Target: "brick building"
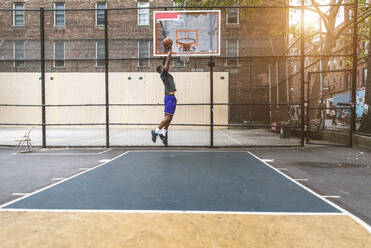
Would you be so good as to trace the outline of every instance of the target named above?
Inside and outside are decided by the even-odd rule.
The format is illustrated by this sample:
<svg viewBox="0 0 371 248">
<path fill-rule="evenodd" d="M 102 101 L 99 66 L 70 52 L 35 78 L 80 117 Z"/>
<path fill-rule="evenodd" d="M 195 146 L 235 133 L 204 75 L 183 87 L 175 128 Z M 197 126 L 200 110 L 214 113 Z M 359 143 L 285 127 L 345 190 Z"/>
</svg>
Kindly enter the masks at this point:
<svg viewBox="0 0 371 248">
<path fill-rule="evenodd" d="M 42 5 L 45 9 L 45 46 L 46 72 L 104 72 L 104 11 L 99 9 L 128 8 L 142 8 L 125 10 L 118 9 L 108 10 L 108 34 L 109 40 L 108 51 L 110 60 L 108 69 L 112 72 L 153 72 L 161 60 L 153 56 L 153 43 L 152 14 L 154 10 L 146 7 L 173 6 L 173 2 L 169 0 L 143 1 L 130 0 L 94 1 L 80 1 L 72 0 L 50 1 L 22 0 L 18 1 L 4 0 L 0 2 L 0 8 L 10 10 L 0 12 L 0 72 L 40 72 L 40 14 L 38 10 Z M 221 43 L 221 58 L 216 58 L 216 66 L 215 71 L 228 71 L 230 76 L 229 103 L 269 103 L 269 67 L 274 68 L 274 76 L 279 83 L 285 79 L 285 63 L 265 56 L 283 55 L 286 48 L 286 41 L 287 9 L 245 9 L 231 8 L 222 10 Z M 243 120 L 258 121 L 268 121 L 268 106 L 230 106 L 230 122 L 238 122 Z M 195 58 L 185 63 L 175 58 L 172 70 L 180 72 L 208 71 L 207 59 L 199 59 Z M 277 96 L 280 102 L 287 102 L 285 84 L 277 84 L 279 89 Z M 277 4 L 270 1 L 265 1 L 264 5 Z M 260 60 L 253 56 L 263 56 Z"/>
</svg>

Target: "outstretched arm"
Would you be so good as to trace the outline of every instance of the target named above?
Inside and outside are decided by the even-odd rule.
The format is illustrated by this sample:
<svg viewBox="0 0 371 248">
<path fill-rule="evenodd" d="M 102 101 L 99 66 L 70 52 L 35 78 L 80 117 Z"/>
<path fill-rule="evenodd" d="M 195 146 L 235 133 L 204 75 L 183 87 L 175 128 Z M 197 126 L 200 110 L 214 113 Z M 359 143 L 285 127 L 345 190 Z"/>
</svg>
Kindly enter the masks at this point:
<svg viewBox="0 0 371 248">
<path fill-rule="evenodd" d="M 171 60 L 172 54 L 172 49 L 170 46 L 169 50 L 168 55 L 167 55 L 164 67 L 166 71 L 169 71 L 170 67 Z"/>
</svg>

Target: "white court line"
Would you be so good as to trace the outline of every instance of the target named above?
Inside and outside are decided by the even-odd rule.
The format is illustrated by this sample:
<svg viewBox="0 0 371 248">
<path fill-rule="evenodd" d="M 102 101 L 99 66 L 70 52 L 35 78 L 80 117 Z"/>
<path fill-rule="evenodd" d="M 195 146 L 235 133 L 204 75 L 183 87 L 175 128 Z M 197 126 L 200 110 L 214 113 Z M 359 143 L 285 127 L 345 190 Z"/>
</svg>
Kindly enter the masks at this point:
<svg viewBox="0 0 371 248">
<path fill-rule="evenodd" d="M 298 179 L 294 179 L 292 180 L 299 181 L 309 181 L 309 179 L 299 178 Z"/>
<path fill-rule="evenodd" d="M 348 211 L 340 207 L 334 203 L 328 200 L 322 196 L 305 186 L 294 180 L 287 175 L 275 168 L 267 163 L 263 161 L 257 156 L 254 154 L 250 152 L 247 152 L 251 155 L 257 159 L 261 161 L 267 166 L 274 170 L 286 178 L 295 183 L 304 189 L 313 194 L 324 201 L 340 211 L 346 214 L 357 222 L 362 226 L 370 233 L 371 233 L 371 227 L 365 222 L 356 216 L 352 214 Z"/>
<path fill-rule="evenodd" d="M 52 178 L 53 181 L 57 181 L 64 180 L 67 178 Z"/>
<path fill-rule="evenodd" d="M 102 163 L 107 163 L 113 160 L 109 159 L 103 159 L 97 162 Z"/>
<path fill-rule="evenodd" d="M 332 195 L 322 195 L 322 197 L 327 198 L 342 198 L 340 196 Z"/>
<path fill-rule="evenodd" d="M 74 210 L 58 209 L 0 209 L 0 212 L 51 212 L 64 213 L 62 212 L 71 213 L 136 213 L 153 214 L 157 213 L 162 214 L 211 214 L 216 215 L 214 214 L 235 215 L 276 215 L 307 216 L 343 216 L 347 214 L 341 212 L 337 213 L 309 212 L 250 212 L 228 211 L 202 211 L 180 210 L 93 210 L 95 209 L 89 210 L 82 210 L 78 209 Z"/>
<path fill-rule="evenodd" d="M 45 187 L 18 199 L 12 201 L 4 204 L 2 205 L 0 205 L 0 210 L 5 207 L 19 201 L 24 199 L 41 192 L 46 190 L 57 185 L 72 179 L 83 174 L 100 167 L 107 164 L 109 162 L 101 164 L 100 164 L 85 171 L 83 171 L 70 177 L 63 180 L 55 183 L 51 185 Z M 130 152 L 128 151 L 125 152 L 113 158 L 112 161 L 119 158 L 120 157 L 125 155 Z"/>
<path fill-rule="evenodd" d="M 109 149 L 102 151 L 96 154 L 100 154 L 99 155 L 107 152 L 112 150 L 113 149 Z"/>
</svg>

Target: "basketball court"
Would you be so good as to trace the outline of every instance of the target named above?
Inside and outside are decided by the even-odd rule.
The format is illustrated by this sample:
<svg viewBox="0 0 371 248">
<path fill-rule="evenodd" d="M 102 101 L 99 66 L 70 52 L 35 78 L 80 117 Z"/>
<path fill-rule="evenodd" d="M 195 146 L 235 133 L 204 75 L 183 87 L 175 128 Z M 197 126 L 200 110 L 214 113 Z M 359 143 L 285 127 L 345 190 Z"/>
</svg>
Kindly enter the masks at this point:
<svg viewBox="0 0 371 248">
<path fill-rule="evenodd" d="M 37 245 L 44 247 L 72 247 L 76 245 L 89 246 L 99 243 L 107 247 L 119 247 L 123 245 L 139 247 L 214 247 L 245 247 L 249 245 L 256 247 L 366 247 L 370 242 L 370 227 L 364 222 L 273 167 L 251 152 L 244 151 L 176 150 L 135 150 L 122 152 L 111 159 L 101 160 L 99 165 L 71 176 L 2 205 L 0 213 L 2 226 L 0 233 L 0 240 L 4 247 L 33 247 Z M 60 152 L 50 150 L 50 158 Z M 87 150 L 85 156 L 93 156 Z"/>
<path fill-rule="evenodd" d="M 370 182 L 370 153 L 351 148 L 333 148 L 311 145 L 310 140 L 316 138 L 326 143 L 326 107 L 310 108 L 310 76 L 306 83 L 305 72 L 312 71 L 310 59 L 319 58 L 318 62 L 336 55 L 307 54 L 304 45 L 292 45 L 282 32 L 289 27 L 290 6 L 266 6 L 189 8 L 151 6 L 157 1 L 143 1 L 135 7 L 113 8 L 105 3 L 95 3 L 95 9 L 57 7 L 22 10 L 2 9 L 4 17 L 24 16 L 23 10 L 40 19 L 40 25 L 21 42 L 14 42 L 13 30 L 8 29 L 10 39 L 0 43 L 6 53 L 3 62 L 12 62 L 11 69 L 0 74 L 3 123 L 0 133 L 0 151 L 0 243 L 2 248 L 31 247 L 267 247 L 354 248 L 371 247 Z M 164 115 L 164 87 L 167 83 L 159 75 L 161 66 L 171 73 L 172 85 L 165 92 L 178 100 L 174 117 L 169 132 L 156 130 Z M 356 116 L 352 113 L 354 124 L 339 139 L 337 145 L 353 144 L 351 139 L 356 127 Z M 27 141 L 28 153 L 18 153 L 8 147 L 19 144 L 19 136 Z M 52 18 L 58 17 L 63 27 L 54 28 Z M 341 54 L 336 57 L 358 59 L 356 54 Z M 165 134 L 165 139 L 156 141 L 155 134 Z M 353 69 L 353 87 L 356 83 L 356 65 Z M 320 86 L 320 103 L 323 102 L 323 85 Z M 29 58 L 25 50 L 37 51 Z M 72 20 L 65 23 L 65 11 Z M 304 38 L 304 20 L 300 34 Z M 294 11 L 300 11 L 299 6 L 291 6 Z"/>
</svg>

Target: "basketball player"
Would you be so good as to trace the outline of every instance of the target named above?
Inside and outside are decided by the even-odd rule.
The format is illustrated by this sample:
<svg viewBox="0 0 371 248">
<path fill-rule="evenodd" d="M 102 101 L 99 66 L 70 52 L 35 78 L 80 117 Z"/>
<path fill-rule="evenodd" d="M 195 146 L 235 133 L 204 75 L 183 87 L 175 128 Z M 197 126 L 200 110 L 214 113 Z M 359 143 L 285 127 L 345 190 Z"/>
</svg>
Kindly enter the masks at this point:
<svg viewBox="0 0 371 248">
<path fill-rule="evenodd" d="M 164 40 L 165 49 L 166 47 L 168 50 L 168 54 L 166 58 L 165 63 L 162 65 L 157 66 L 157 72 L 160 73 L 161 81 L 162 79 L 165 89 L 165 96 L 164 100 L 165 106 L 165 117 L 159 125 L 155 130 L 151 130 L 152 137 L 152 141 L 156 143 L 156 138 L 158 135 L 165 146 L 168 142 L 167 137 L 167 132 L 170 124 L 173 118 L 176 108 L 177 100 L 175 96 L 175 92 L 176 90 L 173 76 L 169 72 L 172 54 L 172 39 L 168 38 Z"/>
</svg>

